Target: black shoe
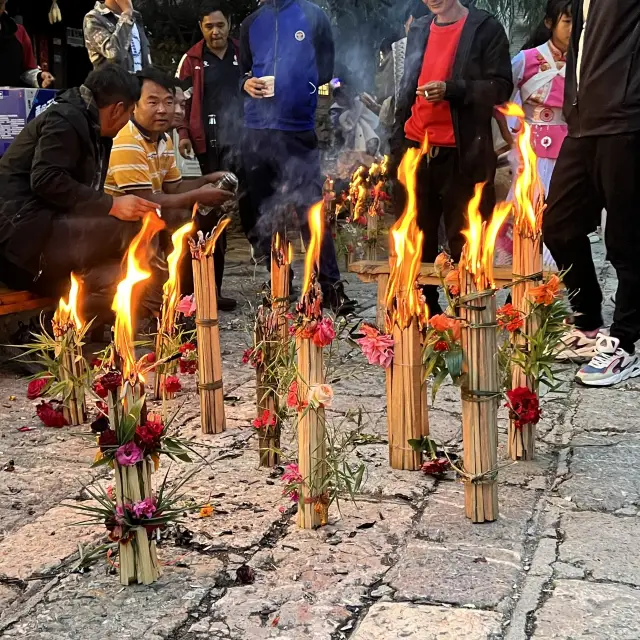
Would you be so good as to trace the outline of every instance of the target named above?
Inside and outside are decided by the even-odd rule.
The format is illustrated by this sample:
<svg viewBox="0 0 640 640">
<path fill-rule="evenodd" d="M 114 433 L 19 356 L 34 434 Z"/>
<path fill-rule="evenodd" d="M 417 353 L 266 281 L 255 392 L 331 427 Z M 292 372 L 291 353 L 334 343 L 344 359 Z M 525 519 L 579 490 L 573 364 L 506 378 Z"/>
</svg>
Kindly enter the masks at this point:
<svg viewBox="0 0 640 640">
<path fill-rule="evenodd" d="M 236 310 L 237 305 L 237 301 L 233 299 L 221 296 L 217 298 L 218 309 L 222 311 L 228 312 Z"/>
<path fill-rule="evenodd" d="M 346 295 L 342 281 L 331 285 L 327 285 L 323 286 L 323 308 L 329 308 L 338 316 L 347 316 L 354 313 L 358 305 L 357 300 L 352 300 Z"/>
</svg>

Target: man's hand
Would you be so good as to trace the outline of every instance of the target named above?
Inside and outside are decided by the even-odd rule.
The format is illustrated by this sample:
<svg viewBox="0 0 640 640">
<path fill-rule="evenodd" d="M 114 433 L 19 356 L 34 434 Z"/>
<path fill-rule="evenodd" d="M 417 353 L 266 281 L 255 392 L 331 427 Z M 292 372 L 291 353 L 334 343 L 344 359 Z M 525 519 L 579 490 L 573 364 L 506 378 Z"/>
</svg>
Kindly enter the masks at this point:
<svg viewBox="0 0 640 640">
<path fill-rule="evenodd" d="M 266 83 L 262 80 L 258 78 L 252 77 L 246 81 L 244 85 L 244 89 L 251 97 L 255 99 L 259 99 L 263 98 L 267 90 Z"/>
<path fill-rule="evenodd" d="M 126 195 L 119 197 L 114 197 L 112 206 L 109 215 L 126 222 L 134 222 L 142 218 L 151 211 L 158 211 L 160 208 L 158 204 L 143 199 L 133 195 Z"/>
<path fill-rule="evenodd" d="M 214 173 L 208 174 L 203 177 L 208 184 L 214 184 L 223 178 L 229 171 L 220 171 Z"/>
<path fill-rule="evenodd" d="M 446 91 L 446 83 L 439 81 L 433 81 L 418 87 L 417 91 L 417 95 L 425 97 L 428 101 L 433 103 L 443 101 Z"/>
<path fill-rule="evenodd" d="M 226 191 L 214 188 L 208 185 L 197 190 L 197 203 L 205 206 L 216 207 L 220 206 L 229 200 L 235 197 L 233 193 Z"/>
<path fill-rule="evenodd" d="M 123 13 L 127 13 L 132 14 L 133 12 L 133 5 L 132 0 L 116 0 L 117 5 L 119 6 L 122 12 Z"/>
<path fill-rule="evenodd" d="M 45 89 L 50 87 L 54 84 L 55 80 L 54 76 L 50 72 L 46 71 L 42 71 L 40 76 L 41 84 L 41 88 Z"/>
<path fill-rule="evenodd" d="M 181 139 L 179 142 L 179 152 L 182 157 L 186 159 L 190 159 L 193 158 L 193 147 L 190 139 Z"/>
</svg>

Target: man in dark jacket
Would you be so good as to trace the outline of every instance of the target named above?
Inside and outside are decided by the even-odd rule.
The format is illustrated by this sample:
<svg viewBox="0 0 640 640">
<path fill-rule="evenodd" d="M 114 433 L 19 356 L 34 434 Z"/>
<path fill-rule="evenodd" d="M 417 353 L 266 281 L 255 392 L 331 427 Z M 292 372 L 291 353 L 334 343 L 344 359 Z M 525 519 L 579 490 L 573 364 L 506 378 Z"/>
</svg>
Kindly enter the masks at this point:
<svg viewBox="0 0 640 640">
<path fill-rule="evenodd" d="M 139 79 L 113 65 L 108 65 L 91 73 L 81 87 L 67 91 L 49 108 L 25 127 L 0 160 L 0 272 L 3 283 L 13 288 L 30 290 L 54 298 L 65 292 L 71 271 L 81 273 L 99 265 L 120 260 L 139 225 L 131 224 L 158 206 L 133 195 L 114 199 L 102 191 L 107 170 L 112 139 L 127 121 L 140 94 Z"/>
<path fill-rule="evenodd" d="M 306 0 L 264 0 L 260 8 L 242 23 L 240 37 L 240 65 L 243 75 L 242 86 L 246 94 L 244 106 L 245 139 L 243 145 L 243 156 L 252 203 L 260 215 L 258 230 L 263 253 L 270 256 L 271 234 L 285 226 L 288 207 L 294 207 L 304 236 L 309 239 L 307 217 L 309 207 L 322 199 L 322 184 L 319 149 L 315 128 L 318 88 L 331 80 L 334 63 L 334 46 L 329 19 L 319 7 Z M 326 304 L 346 314 L 355 308 L 355 303 L 347 298 L 341 285 L 335 250 L 330 231 L 327 226 L 321 250 L 319 280 L 323 288 Z"/>
<path fill-rule="evenodd" d="M 472 6 L 468 9 L 457 0 L 425 0 L 432 14 L 414 21 L 409 31 L 403 80 L 397 102 L 394 130 L 391 139 L 392 162 L 397 167 L 407 147 L 421 145 L 426 134 L 430 148 L 419 166 L 417 178 L 418 222 L 424 233 L 423 261 L 433 262 L 438 253 L 438 229 L 443 216 L 450 252 L 455 260 L 459 259 L 464 243 L 462 232 L 466 225 L 466 210 L 477 183 L 486 183 L 481 209 L 483 215 L 488 218 L 495 203 L 494 181 L 496 165 L 491 126 L 494 107 L 508 100 L 512 90 L 512 77 L 508 40 L 501 24 L 489 14 Z M 428 286 L 424 289 L 431 314 L 441 313 L 436 286 Z"/>
<path fill-rule="evenodd" d="M 199 25 L 203 38 L 186 53 L 179 66 L 177 74 L 187 91 L 187 122 L 179 130 L 180 139 L 179 148 L 182 157 L 188 157 L 194 151 L 204 174 L 225 170 L 233 172 L 241 181 L 239 205 L 240 218 L 245 234 L 251 240 L 256 218 L 247 192 L 241 164 L 242 114 L 243 109 L 240 85 L 241 74 L 238 59 L 238 46 L 229 36 L 231 21 L 226 8 L 219 2 L 210 2 L 201 7 Z M 214 255 L 217 280 L 221 285 L 225 262 L 226 236 L 224 232 L 217 245 Z M 220 308 L 229 310 L 235 307 L 235 300 L 219 296 L 218 303 Z M 187 276 L 191 269 L 190 265 L 184 265 L 184 271 Z M 214 224 L 215 218 L 210 216 L 209 224 Z"/>
<path fill-rule="evenodd" d="M 640 360 L 635 353 L 635 343 L 640 337 L 640 264 L 638 260 L 640 240 L 640 3 L 636 0 L 611 0 L 607 2 L 574 0 L 572 8 L 573 28 L 568 56 L 564 108 L 569 130 L 554 171 L 544 218 L 544 239 L 560 269 L 568 269 L 565 279 L 576 315 L 574 328 L 565 340 L 564 358 L 592 360 L 576 374 L 579 381 L 590 386 L 609 386 L 640 375 Z M 588 235 L 593 230 L 603 208 L 607 209 L 606 242 L 608 258 L 618 274 L 618 286 L 614 316 L 609 337 L 598 332 L 603 327 L 602 295 L 592 257 Z"/>
</svg>

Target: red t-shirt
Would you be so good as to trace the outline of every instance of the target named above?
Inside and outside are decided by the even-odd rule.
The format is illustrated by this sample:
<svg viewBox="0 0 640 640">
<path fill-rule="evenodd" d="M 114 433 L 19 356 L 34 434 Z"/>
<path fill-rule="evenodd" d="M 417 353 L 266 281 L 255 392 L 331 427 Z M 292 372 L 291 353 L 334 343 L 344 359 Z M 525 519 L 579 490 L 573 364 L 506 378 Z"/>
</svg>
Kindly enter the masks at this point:
<svg viewBox="0 0 640 640">
<path fill-rule="evenodd" d="M 444 25 L 438 25 L 434 20 L 431 24 L 429 37 L 418 82 L 418 87 L 433 81 L 445 81 L 450 80 L 462 31 L 466 21 L 466 17 L 452 24 Z M 405 125 L 405 134 L 407 138 L 418 143 L 422 143 L 427 132 L 430 145 L 452 147 L 456 145 L 450 106 L 448 101 L 444 100 L 434 103 L 429 102 L 425 97 L 418 96 L 413 106 L 411 115 Z"/>
</svg>

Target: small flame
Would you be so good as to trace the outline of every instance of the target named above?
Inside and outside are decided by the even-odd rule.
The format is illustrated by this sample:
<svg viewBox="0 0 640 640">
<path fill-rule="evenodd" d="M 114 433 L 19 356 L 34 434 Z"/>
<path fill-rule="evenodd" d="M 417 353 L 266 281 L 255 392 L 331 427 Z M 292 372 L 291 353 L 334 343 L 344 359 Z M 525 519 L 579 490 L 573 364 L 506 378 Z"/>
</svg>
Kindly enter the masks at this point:
<svg viewBox="0 0 640 640">
<path fill-rule="evenodd" d="M 168 336 L 173 334 L 176 311 L 180 296 L 178 267 L 186 248 L 186 244 L 185 240 L 188 234 L 192 233 L 194 229 L 194 224 L 189 222 L 177 230 L 172 236 L 172 240 L 173 250 L 167 258 L 168 272 L 168 278 L 163 287 L 164 298 L 163 302 L 162 329 Z"/>
<path fill-rule="evenodd" d="M 424 315 L 423 302 L 416 285 L 421 262 L 424 237 L 417 224 L 416 174 L 422 157 L 428 150 L 428 141 L 426 137 L 421 149 L 410 148 L 406 152 L 398 170 L 398 179 L 407 191 L 407 199 L 402 217 L 392 226 L 390 233 L 390 274 L 386 295 L 388 331 L 396 324 L 402 329 L 408 327 L 413 318 Z"/>
<path fill-rule="evenodd" d="M 68 302 L 63 298 L 60 299 L 58 307 L 54 314 L 53 321 L 54 328 L 56 327 L 63 333 L 69 328 L 74 328 L 80 331 L 85 324 L 80 318 L 78 312 L 78 304 L 81 281 L 76 277 L 74 273 L 70 274 L 70 288 Z"/>
<path fill-rule="evenodd" d="M 520 126 L 517 143 L 520 159 L 520 170 L 515 180 L 514 189 L 515 202 L 514 213 L 515 225 L 518 230 L 524 231 L 531 236 L 536 236 L 541 233 L 542 225 L 542 214 L 544 207 L 544 189 L 537 168 L 537 158 L 531 142 L 532 134 L 531 126 L 524 120 L 524 113 L 520 106 L 510 103 L 499 109 L 505 116 L 518 118 Z"/>
<path fill-rule="evenodd" d="M 305 259 L 305 268 L 302 292 L 302 297 L 306 296 L 310 289 L 314 273 L 319 271 L 320 252 L 324 230 L 323 202 L 320 202 L 310 207 L 308 219 L 311 236 Z"/>
<path fill-rule="evenodd" d="M 136 284 L 147 280 L 151 277 L 151 273 L 148 269 L 148 259 L 147 255 L 150 242 L 157 233 L 165 227 L 164 221 L 154 212 L 150 212 L 144 218 L 141 230 L 132 241 L 125 256 L 126 268 L 126 277 L 118 285 L 112 308 L 116 315 L 114 330 L 114 337 L 115 347 L 123 362 L 122 371 L 124 377 L 131 379 L 137 375 L 136 362 L 133 344 L 133 299 L 133 290 Z"/>
<path fill-rule="evenodd" d="M 288 244 L 287 251 L 287 264 L 292 264 L 293 262 L 294 252 L 293 245 L 290 241 Z"/>
<path fill-rule="evenodd" d="M 468 272 L 474 276 L 478 290 L 484 290 L 495 286 L 494 279 L 494 262 L 495 245 L 499 231 L 512 210 L 512 203 L 502 202 L 496 205 L 489 223 L 484 222 L 480 213 L 480 207 L 485 183 L 476 184 L 474 195 L 468 206 L 468 215 L 469 229 L 462 231 L 467 240 L 462 254 L 461 263 Z"/>
</svg>

